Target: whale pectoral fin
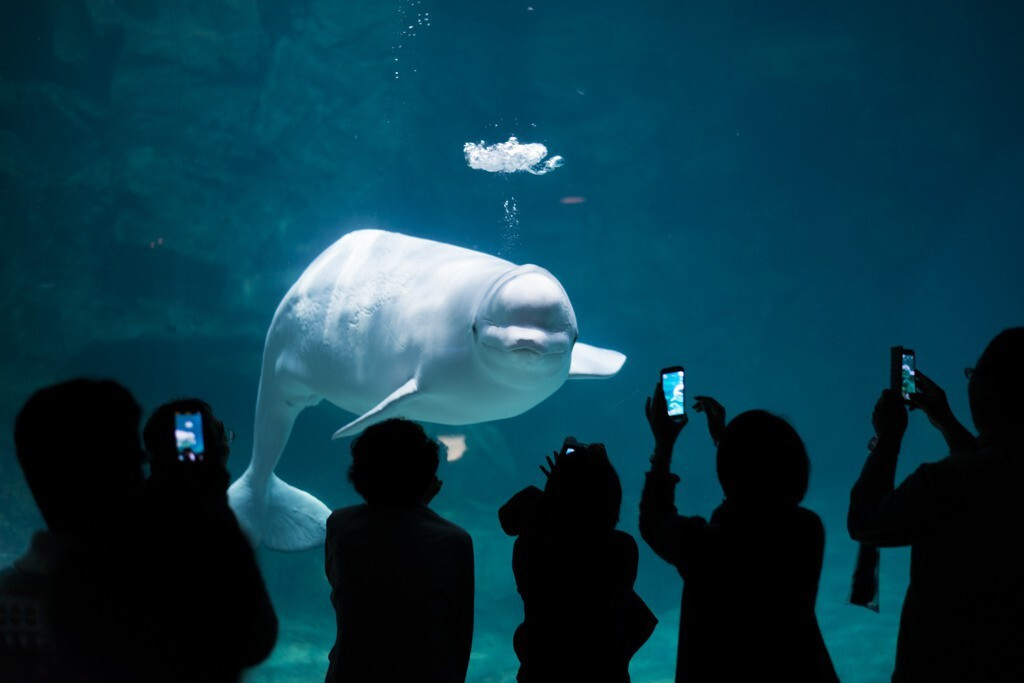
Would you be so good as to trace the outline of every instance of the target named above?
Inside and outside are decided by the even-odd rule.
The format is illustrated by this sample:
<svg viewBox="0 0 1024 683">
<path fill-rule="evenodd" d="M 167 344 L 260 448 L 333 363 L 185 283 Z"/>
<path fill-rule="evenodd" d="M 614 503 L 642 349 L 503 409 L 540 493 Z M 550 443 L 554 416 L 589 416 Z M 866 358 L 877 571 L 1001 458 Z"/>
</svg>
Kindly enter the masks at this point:
<svg viewBox="0 0 1024 683">
<path fill-rule="evenodd" d="M 568 379 L 598 379 L 611 377 L 618 373 L 626 360 L 626 356 L 619 352 L 609 349 L 600 348 L 577 342 L 573 349 Z"/>
<path fill-rule="evenodd" d="M 401 414 L 401 406 L 418 395 L 418 384 L 416 379 L 412 378 L 392 393 L 373 408 L 335 432 L 332 438 L 336 439 L 355 434 L 372 425 Z"/>
</svg>

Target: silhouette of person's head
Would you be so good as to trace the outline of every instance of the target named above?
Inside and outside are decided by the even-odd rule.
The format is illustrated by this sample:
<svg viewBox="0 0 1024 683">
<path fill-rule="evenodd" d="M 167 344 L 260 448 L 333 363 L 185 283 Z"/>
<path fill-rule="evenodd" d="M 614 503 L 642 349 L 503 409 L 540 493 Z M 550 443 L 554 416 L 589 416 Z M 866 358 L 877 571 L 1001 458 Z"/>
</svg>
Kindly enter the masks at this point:
<svg viewBox="0 0 1024 683">
<path fill-rule="evenodd" d="M 545 492 L 553 522 L 568 529 L 586 532 L 601 532 L 613 530 L 618 522 L 622 496 L 621 482 L 609 459 L 603 443 L 588 444 L 577 444 L 572 452 L 562 455 L 547 482 Z"/>
<path fill-rule="evenodd" d="M 143 439 L 146 450 L 149 454 L 151 471 L 155 475 L 161 475 L 183 467 L 194 466 L 192 462 L 183 462 L 178 450 L 176 435 L 176 415 L 200 414 L 202 422 L 202 431 L 205 451 L 204 456 L 205 463 L 217 465 L 224 470 L 230 453 L 231 434 L 214 414 L 210 405 L 201 399 L 193 398 L 185 398 L 165 403 L 156 409 L 145 425 L 143 432 Z"/>
<path fill-rule="evenodd" d="M 972 418 L 981 437 L 996 437 L 1011 436 L 1010 431 L 1020 431 L 1021 417 L 1024 412 L 1024 327 L 1008 328 L 998 334 L 988 345 L 979 359 L 969 381 L 968 392 Z"/>
<path fill-rule="evenodd" d="M 431 491 L 439 464 L 439 444 L 428 437 L 420 425 L 405 419 L 395 418 L 368 427 L 351 445 L 352 462 L 347 475 L 357 491 L 369 504 L 405 507 L 424 502 Z"/>
<path fill-rule="evenodd" d="M 804 444 L 794 428 L 782 418 L 762 410 L 752 410 L 737 415 L 726 427 L 718 445 L 717 458 L 717 473 L 727 500 L 737 503 L 777 507 L 795 506 L 802 500 L 808 486 L 810 463 Z"/>
<path fill-rule="evenodd" d="M 128 389 L 111 380 L 76 379 L 38 390 L 27 401 L 16 418 L 14 436 L 17 457 L 36 502 L 50 530 L 62 534 L 79 534 L 116 517 L 137 494 L 143 480 L 144 457 L 139 438 L 140 407 Z"/>
</svg>

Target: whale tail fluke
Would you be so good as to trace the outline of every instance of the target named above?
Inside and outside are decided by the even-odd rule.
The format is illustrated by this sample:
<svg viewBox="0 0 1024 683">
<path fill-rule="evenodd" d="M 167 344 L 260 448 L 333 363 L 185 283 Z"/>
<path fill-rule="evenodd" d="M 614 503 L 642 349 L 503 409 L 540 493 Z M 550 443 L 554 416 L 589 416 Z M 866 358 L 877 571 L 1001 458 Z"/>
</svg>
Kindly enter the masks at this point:
<svg viewBox="0 0 1024 683">
<path fill-rule="evenodd" d="M 271 475 L 267 492 L 265 524 L 263 530 L 263 543 L 267 548 L 277 551 L 300 551 L 323 546 L 326 536 L 326 521 L 332 511 L 317 498 L 307 492 L 287 484 L 275 475 Z"/>
<path fill-rule="evenodd" d="M 244 533 L 255 548 L 261 544 L 274 551 L 300 551 L 322 546 L 326 535 L 326 520 L 332 511 L 313 495 L 286 483 L 275 475 L 271 474 L 262 494 L 253 485 L 252 469 L 248 469 L 228 490 L 229 500 Z"/>
</svg>

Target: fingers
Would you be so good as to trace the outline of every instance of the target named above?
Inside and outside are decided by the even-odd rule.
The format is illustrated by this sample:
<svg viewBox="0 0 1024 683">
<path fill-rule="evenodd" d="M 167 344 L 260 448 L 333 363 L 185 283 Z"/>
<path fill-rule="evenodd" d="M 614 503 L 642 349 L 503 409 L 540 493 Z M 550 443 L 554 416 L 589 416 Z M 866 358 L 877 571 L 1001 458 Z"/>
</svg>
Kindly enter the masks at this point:
<svg viewBox="0 0 1024 683">
<path fill-rule="evenodd" d="M 921 370 L 917 369 L 915 372 L 915 377 L 918 383 L 926 388 L 930 388 L 937 387 L 937 384 Z"/>
<path fill-rule="evenodd" d="M 543 464 L 538 467 L 546 478 L 550 478 L 552 473 L 556 470 L 559 458 L 559 454 L 556 450 L 551 456 L 545 456 L 545 460 L 547 464 L 547 468 Z"/>
<path fill-rule="evenodd" d="M 698 395 L 694 397 L 696 402 L 700 404 L 704 410 L 708 410 L 720 407 L 722 405 L 717 400 L 710 396 L 704 395 Z"/>
</svg>

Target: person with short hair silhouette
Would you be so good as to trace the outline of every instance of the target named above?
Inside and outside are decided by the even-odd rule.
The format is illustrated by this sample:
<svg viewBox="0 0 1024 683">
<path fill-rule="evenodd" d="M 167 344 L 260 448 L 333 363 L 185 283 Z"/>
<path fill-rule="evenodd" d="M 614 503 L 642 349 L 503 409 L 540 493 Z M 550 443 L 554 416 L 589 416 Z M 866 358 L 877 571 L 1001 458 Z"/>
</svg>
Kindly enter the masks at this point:
<svg viewBox="0 0 1024 683">
<path fill-rule="evenodd" d="M 989 343 L 974 368 L 968 370 L 968 399 L 978 438 L 952 424 L 943 392 L 926 413 L 943 433 L 953 453 L 941 460 L 920 466 L 895 487 L 896 462 L 909 418 L 899 395 L 887 389 L 875 404 L 872 420 L 876 435 L 861 474 L 851 492 L 847 526 L 853 540 L 878 547 L 911 546 L 910 579 L 901 615 L 893 682 L 902 683 L 917 681 L 1024 681 L 1024 586 L 1024 553 L 1020 552 L 1024 533 L 1024 506 L 1020 505 L 1024 481 L 1024 326 L 1004 330 Z M 919 397 L 911 398 L 921 408 Z"/>
<path fill-rule="evenodd" d="M 330 653 L 326 683 L 357 681 L 361 683 L 409 681 L 420 683 L 448 683 L 465 681 L 472 642 L 474 594 L 474 561 L 470 535 L 426 506 L 442 488 L 436 474 L 439 463 L 439 443 L 429 438 L 418 424 L 398 417 L 371 426 L 353 441 L 349 479 L 366 503 L 334 510 L 327 522 L 325 568 L 336 613 L 337 637 Z"/>
<path fill-rule="evenodd" d="M 62 561 L 84 537 L 101 529 L 116 528 L 122 514 L 136 504 L 142 486 L 144 457 L 138 434 L 141 409 L 128 389 L 111 380 L 75 379 L 37 390 L 25 403 L 15 421 L 14 437 L 17 460 L 48 528 L 34 533 L 28 551 L 0 574 L 0 681 L 62 681 L 67 679 L 55 652 L 51 597 Z"/>
<path fill-rule="evenodd" d="M 753 681 L 776 677 L 789 682 L 833 682 L 838 680 L 815 617 L 815 605 L 824 552 L 824 528 L 817 514 L 799 505 L 808 486 L 809 460 L 800 436 L 784 419 L 762 410 L 743 412 L 726 425 L 724 408 L 711 397 L 697 397 L 696 409 L 706 414 L 712 438 L 717 444 L 717 472 L 725 497 L 709 518 L 679 515 L 674 504 L 674 489 L 680 478 L 670 472 L 673 446 L 688 417 L 675 421 L 668 416 L 660 385 L 646 404 L 646 414 L 656 442 L 641 501 L 640 530 L 643 538 L 657 554 L 675 567 L 684 580 L 675 681 L 690 683 L 710 681 Z"/>
<path fill-rule="evenodd" d="M 524 621 L 515 631 L 513 645 L 520 662 L 517 680 L 521 683 L 580 681 L 629 683 L 628 661 L 652 634 L 657 620 L 633 589 L 638 567 L 638 548 L 633 537 L 617 528 L 622 495 L 620 480 L 601 443 L 581 444 L 568 437 L 561 452 L 547 459 L 550 469 L 541 468 L 548 477 L 544 491 L 532 486 L 516 494 L 498 512 L 505 533 L 518 536 L 513 549 L 513 571 L 524 608 Z"/>
</svg>

